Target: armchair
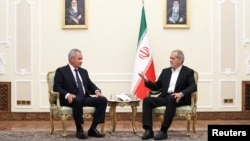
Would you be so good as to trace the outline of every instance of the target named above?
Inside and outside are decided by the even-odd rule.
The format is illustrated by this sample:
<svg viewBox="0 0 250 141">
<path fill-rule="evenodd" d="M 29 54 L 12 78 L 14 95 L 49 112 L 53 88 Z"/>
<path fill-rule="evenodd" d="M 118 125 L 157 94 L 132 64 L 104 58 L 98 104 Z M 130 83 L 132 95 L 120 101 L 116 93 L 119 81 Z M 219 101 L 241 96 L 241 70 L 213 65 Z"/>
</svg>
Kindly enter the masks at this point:
<svg viewBox="0 0 250 141">
<path fill-rule="evenodd" d="M 60 117 L 60 119 L 62 122 L 62 136 L 65 137 L 67 136 L 66 127 L 66 120 L 70 117 L 72 116 L 72 108 L 67 106 L 61 106 L 60 103 L 60 95 L 58 92 L 54 92 L 53 90 L 53 86 L 54 82 L 55 71 L 52 71 L 47 73 L 47 80 L 49 97 L 50 109 L 50 125 L 51 129 L 50 130 L 50 134 L 53 134 L 54 130 L 54 119 L 56 116 Z M 87 119 L 92 118 L 95 111 L 95 107 L 92 107 L 87 106 L 83 107 L 83 117 Z M 104 133 L 104 124 L 102 124 L 101 127 L 101 132 Z"/>
<path fill-rule="evenodd" d="M 196 123 L 197 115 L 196 111 L 197 107 L 197 91 L 191 94 L 191 105 L 186 105 L 180 106 L 176 108 L 176 116 L 180 116 L 185 117 L 187 121 L 186 128 L 186 135 L 188 136 L 192 135 L 190 133 L 190 125 L 191 121 L 193 122 L 192 126 L 193 130 L 193 132 L 196 132 Z M 153 115 L 156 116 L 160 117 L 161 122 L 163 122 L 164 116 L 164 115 L 166 108 L 165 106 L 160 106 L 153 109 Z M 150 91 L 149 94 L 149 96 L 153 96 L 157 95 L 161 93 L 161 91 Z M 198 81 L 198 72 L 195 71 L 194 74 L 196 85 Z"/>
</svg>

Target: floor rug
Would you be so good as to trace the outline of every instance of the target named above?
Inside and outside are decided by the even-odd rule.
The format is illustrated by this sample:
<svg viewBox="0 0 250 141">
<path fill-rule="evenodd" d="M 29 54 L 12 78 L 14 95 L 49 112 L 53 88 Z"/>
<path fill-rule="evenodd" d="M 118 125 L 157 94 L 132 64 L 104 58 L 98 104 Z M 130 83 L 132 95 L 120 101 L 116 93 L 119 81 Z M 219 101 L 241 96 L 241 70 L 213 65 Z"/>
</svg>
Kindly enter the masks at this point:
<svg viewBox="0 0 250 141">
<path fill-rule="evenodd" d="M 63 138 L 61 135 L 61 131 L 56 131 L 52 134 L 51 134 L 47 131 L 33 131 L 35 132 L 30 131 L 24 132 L 26 131 L 0 131 L 0 141 L 51 141 L 74 141 L 81 140 L 75 137 L 75 132 L 73 131 L 68 131 L 67 133 L 67 137 Z M 116 131 L 111 133 L 107 132 L 104 138 L 101 138 L 89 137 L 85 140 L 92 141 L 141 141 L 141 137 L 143 133 L 140 131 L 134 133 L 131 131 Z M 168 134 L 168 141 L 177 141 L 181 140 L 186 141 L 206 141 L 207 139 L 207 131 L 197 131 L 196 133 L 192 133 L 190 137 L 186 136 L 185 131 L 169 131 Z M 153 141 L 153 139 L 148 140 Z M 156 131 L 155 134 L 157 133 Z"/>
</svg>

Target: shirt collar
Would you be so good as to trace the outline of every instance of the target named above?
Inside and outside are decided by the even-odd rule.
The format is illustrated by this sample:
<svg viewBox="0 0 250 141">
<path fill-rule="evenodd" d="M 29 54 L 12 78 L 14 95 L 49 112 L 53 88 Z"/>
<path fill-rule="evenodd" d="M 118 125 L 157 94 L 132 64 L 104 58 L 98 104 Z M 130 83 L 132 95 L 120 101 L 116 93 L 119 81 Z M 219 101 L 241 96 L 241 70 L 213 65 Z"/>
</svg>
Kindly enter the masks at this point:
<svg viewBox="0 0 250 141">
<path fill-rule="evenodd" d="M 69 65 L 70 69 L 73 71 L 76 69 L 78 68 L 74 68 L 70 63 Z"/>
<path fill-rule="evenodd" d="M 183 65 L 182 65 L 175 70 L 173 68 L 171 69 L 173 73 L 174 72 L 180 72 L 181 69 Z"/>
</svg>

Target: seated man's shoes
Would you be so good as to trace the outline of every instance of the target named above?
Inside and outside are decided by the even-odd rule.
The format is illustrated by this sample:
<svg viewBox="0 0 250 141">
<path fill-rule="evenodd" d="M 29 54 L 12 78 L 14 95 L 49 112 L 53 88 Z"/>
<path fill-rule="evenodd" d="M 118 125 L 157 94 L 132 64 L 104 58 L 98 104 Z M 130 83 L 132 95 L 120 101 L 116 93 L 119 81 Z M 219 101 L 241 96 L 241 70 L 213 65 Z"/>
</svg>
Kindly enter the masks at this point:
<svg viewBox="0 0 250 141">
<path fill-rule="evenodd" d="M 142 137 L 142 140 L 145 140 L 150 139 L 154 137 L 154 132 L 151 130 L 146 130 Z"/>
<path fill-rule="evenodd" d="M 88 132 L 88 136 L 97 137 L 103 137 L 106 136 L 102 134 L 96 129 L 90 129 Z"/>
<path fill-rule="evenodd" d="M 168 138 L 168 137 L 167 133 L 163 132 L 164 131 L 159 131 L 158 134 L 153 138 L 156 140 L 163 140 Z"/>
<path fill-rule="evenodd" d="M 80 139 L 87 139 L 88 138 L 86 134 L 82 131 L 84 130 L 78 130 L 76 133 L 76 137 Z"/>
</svg>

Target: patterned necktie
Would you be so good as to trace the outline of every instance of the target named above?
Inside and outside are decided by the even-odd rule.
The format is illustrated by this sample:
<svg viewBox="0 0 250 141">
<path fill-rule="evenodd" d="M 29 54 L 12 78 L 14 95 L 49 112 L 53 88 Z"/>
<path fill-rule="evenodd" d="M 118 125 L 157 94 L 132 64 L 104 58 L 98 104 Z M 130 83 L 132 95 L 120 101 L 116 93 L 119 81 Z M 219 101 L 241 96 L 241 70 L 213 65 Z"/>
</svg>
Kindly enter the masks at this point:
<svg viewBox="0 0 250 141">
<path fill-rule="evenodd" d="M 76 78 L 77 84 L 79 91 L 79 95 L 83 96 L 84 95 L 83 86 L 79 77 L 79 73 L 77 69 L 75 69 L 76 74 Z"/>
</svg>

